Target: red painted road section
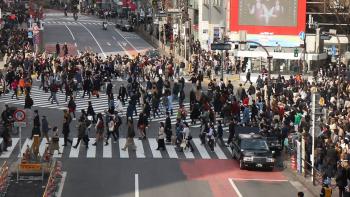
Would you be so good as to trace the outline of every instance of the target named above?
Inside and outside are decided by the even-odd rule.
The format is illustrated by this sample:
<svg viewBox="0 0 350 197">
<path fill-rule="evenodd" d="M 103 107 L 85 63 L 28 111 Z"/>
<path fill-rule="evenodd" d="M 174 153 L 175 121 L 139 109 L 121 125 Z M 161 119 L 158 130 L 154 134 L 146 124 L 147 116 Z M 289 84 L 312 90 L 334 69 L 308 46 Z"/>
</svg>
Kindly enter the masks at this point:
<svg viewBox="0 0 350 197">
<path fill-rule="evenodd" d="M 183 172 L 186 175 L 188 180 L 192 180 L 207 181 L 209 184 L 214 197 L 232 197 L 237 196 L 234 190 L 230 184 L 228 180 L 229 178 L 246 179 L 254 179 L 275 180 L 287 180 L 287 178 L 280 172 L 275 171 L 271 172 L 251 171 L 244 170 L 240 170 L 239 167 L 238 162 L 234 160 L 185 160 L 180 162 L 180 165 Z"/>
</svg>

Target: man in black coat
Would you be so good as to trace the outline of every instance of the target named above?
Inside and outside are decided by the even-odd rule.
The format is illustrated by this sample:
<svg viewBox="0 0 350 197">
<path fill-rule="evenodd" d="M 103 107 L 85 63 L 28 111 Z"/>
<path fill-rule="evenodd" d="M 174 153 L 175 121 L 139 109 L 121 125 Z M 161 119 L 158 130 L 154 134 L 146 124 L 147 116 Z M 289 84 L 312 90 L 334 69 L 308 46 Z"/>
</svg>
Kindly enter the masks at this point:
<svg viewBox="0 0 350 197">
<path fill-rule="evenodd" d="M 40 127 L 40 118 L 38 112 L 38 110 L 34 110 L 34 115 L 33 126 L 32 133 L 30 139 L 32 139 L 34 135 L 39 135 L 39 137 L 41 136 Z"/>
<path fill-rule="evenodd" d="M 90 79 L 88 78 L 86 78 L 83 83 L 83 92 L 84 90 L 82 98 L 84 98 L 85 94 L 86 92 L 89 97 L 90 100 L 91 96 L 91 93 L 92 83 Z"/>
<path fill-rule="evenodd" d="M 336 182 L 338 187 L 339 193 L 339 197 L 341 197 L 345 196 L 345 188 L 347 185 L 347 174 L 346 170 L 341 164 L 341 162 L 338 162 L 337 170 L 336 175 Z"/>
<path fill-rule="evenodd" d="M 231 120 L 229 124 L 229 138 L 228 136 L 227 146 L 229 146 L 231 142 L 232 142 L 235 135 L 235 124 L 234 120 Z"/>
<path fill-rule="evenodd" d="M 123 83 L 119 89 L 119 95 L 123 104 L 124 106 L 125 104 L 125 100 L 127 96 L 127 91 Z"/>
<path fill-rule="evenodd" d="M 172 131 L 171 128 L 172 128 L 171 124 L 171 120 L 169 112 L 166 112 L 167 118 L 166 116 L 165 125 L 165 130 L 166 138 L 166 142 L 169 142 L 167 143 L 171 142 Z"/>
</svg>

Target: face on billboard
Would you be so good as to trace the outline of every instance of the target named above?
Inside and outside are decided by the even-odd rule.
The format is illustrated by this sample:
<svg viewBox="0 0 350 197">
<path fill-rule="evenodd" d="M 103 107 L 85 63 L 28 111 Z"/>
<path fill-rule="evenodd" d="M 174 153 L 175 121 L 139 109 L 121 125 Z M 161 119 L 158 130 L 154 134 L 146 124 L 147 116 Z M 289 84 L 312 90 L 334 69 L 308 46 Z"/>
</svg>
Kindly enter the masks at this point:
<svg viewBox="0 0 350 197">
<path fill-rule="evenodd" d="M 306 0 L 230 0 L 230 31 L 240 31 L 242 30 L 247 31 L 248 34 L 267 34 L 265 33 L 276 35 L 298 35 L 300 32 L 305 31 L 306 13 Z"/>
<path fill-rule="evenodd" d="M 297 26 L 297 20 L 298 0 L 239 0 L 239 25 L 246 25 L 269 26 L 282 26 L 286 27 L 291 26 Z"/>
</svg>

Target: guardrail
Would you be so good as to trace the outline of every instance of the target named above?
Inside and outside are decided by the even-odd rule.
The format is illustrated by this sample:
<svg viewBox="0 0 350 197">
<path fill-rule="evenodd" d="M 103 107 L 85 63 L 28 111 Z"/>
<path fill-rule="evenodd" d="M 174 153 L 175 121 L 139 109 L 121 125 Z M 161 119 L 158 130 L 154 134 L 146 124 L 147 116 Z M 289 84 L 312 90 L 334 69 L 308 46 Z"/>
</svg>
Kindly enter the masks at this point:
<svg viewBox="0 0 350 197">
<path fill-rule="evenodd" d="M 0 195 L 1 197 L 5 197 L 7 192 L 7 189 L 9 185 L 9 179 L 10 181 L 9 174 L 9 167 L 7 161 L 5 161 L 1 167 L 0 170 Z"/>
<path fill-rule="evenodd" d="M 60 180 L 62 177 L 62 163 L 59 161 L 55 161 L 54 165 L 50 172 L 50 176 L 49 176 L 47 184 L 44 192 L 43 197 L 56 197 L 56 193 L 58 188 L 58 184 Z"/>
</svg>

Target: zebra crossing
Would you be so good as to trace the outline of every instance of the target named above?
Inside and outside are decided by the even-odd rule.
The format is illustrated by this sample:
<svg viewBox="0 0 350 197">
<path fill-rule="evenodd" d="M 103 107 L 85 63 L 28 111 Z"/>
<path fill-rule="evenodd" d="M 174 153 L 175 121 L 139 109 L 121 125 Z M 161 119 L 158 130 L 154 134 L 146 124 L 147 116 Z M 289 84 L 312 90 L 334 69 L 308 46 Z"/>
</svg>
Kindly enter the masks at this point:
<svg viewBox="0 0 350 197">
<path fill-rule="evenodd" d="M 145 140 L 134 140 L 136 146 L 136 150 L 122 150 L 126 142 L 126 138 L 120 138 L 116 141 L 109 140 L 109 144 L 107 145 L 101 143 L 96 146 L 91 145 L 95 142 L 95 138 L 90 138 L 88 149 L 82 141 L 77 148 L 70 146 L 63 147 L 64 142 L 64 138 L 59 138 L 60 154 L 56 150 L 53 154 L 54 158 L 72 159 L 85 158 L 93 159 L 96 158 L 103 158 L 140 159 L 144 159 L 148 158 L 153 159 L 219 159 L 224 160 L 232 158 L 232 152 L 230 147 L 217 145 L 214 147 L 214 151 L 211 151 L 207 145 L 201 145 L 200 138 L 193 138 L 192 143 L 194 149 L 194 153 L 187 150 L 181 152 L 176 150 L 176 146 L 172 145 L 166 144 L 166 150 L 162 151 L 156 150 L 157 146 L 157 138 L 149 138 Z M 0 155 L 0 159 L 6 159 L 14 157 L 19 157 L 26 152 L 27 147 L 31 147 L 33 141 L 28 138 L 24 141 L 21 151 L 19 148 L 19 138 L 12 138 L 12 146 L 7 148 L 7 151 L 2 152 Z M 39 148 L 39 155 L 44 155 L 45 150 L 48 145 L 45 138 L 41 140 Z M 77 138 L 73 138 L 73 146 L 77 142 Z"/>
<path fill-rule="evenodd" d="M 96 21 L 80 21 L 82 22 L 78 21 L 79 22 L 71 21 L 44 21 L 44 25 L 82 25 L 80 24 L 87 25 L 95 25 L 102 26 L 102 22 Z M 108 25 L 115 25 L 115 23 L 109 22 L 108 21 Z"/>
<path fill-rule="evenodd" d="M 58 106 L 56 103 L 52 104 L 48 99 L 51 95 L 50 92 L 44 92 L 41 88 L 40 90 L 37 86 L 33 86 L 31 92 L 31 96 L 34 102 L 34 107 L 38 107 L 45 108 L 62 110 L 67 109 L 68 104 L 65 100 L 65 93 L 57 92 L 57 99 L 59 103 Z M 93 107 L 96 114 L 99 113 L 105 114 L 104 113 L 108 108 L 108 100 L 107 95 L 101 92 L 99 98 L 92 96 L 90 100 L 86 95 L 85 98 L 81 98 L 79 93 L 75 100 L 76 106 L 76 111 L 79 112 L 83 109 L 87 110 L 88 105 L 88 101 L 91 101 Z M 24 95 L 19 95 L 19 100 L 11 98 L 12 94 L 11 92 L 8 94 L 0 96 L 0 101 L 7 104 L 11 104 L 24 105 Z M 160 114 L 154 118 L 152 112 L 151 115 L 150 122 L 160 122 L 165 121 L 166 116 L 164 108 L 160 108 Z M 177 112 L 180 107 L 178 103 L 173 102 L 173 114 L 170 116 L 172 125 L 175 125 L 177 120 Z M 190 103 L 184 103 L 184 107 L 187 109 L 188 114 L 185 120 L 186 122 L 190 123 L 191 121 L 189 113 L 190 113 Z M 196 124 L 190 124 L 189 126 L 193 128 L 199 128 L 203 125 L 197 119 Z M 138 114 L 143 110 L 141 105 L 137 105 L 136 108 L 137 113 L 134 119 L 138 120 Z M 122 117 L 126 117 L 127 105 L 124 105 L 120 114 Z M 223 130 L 228 132 L 228 125 L 224 126 L 223 124 Z M 217 117 L 216 120 L 222 120 L 222 117 Z M 119 96 L 115 94 L 114 97 L 116 98 Z M 79 92 L 82 94 L 82 91 Z M 242 113 L 241 116 L 242 119 Z"/>
</svg>

